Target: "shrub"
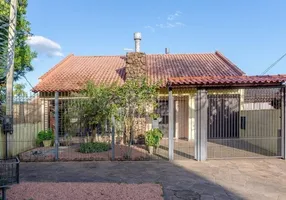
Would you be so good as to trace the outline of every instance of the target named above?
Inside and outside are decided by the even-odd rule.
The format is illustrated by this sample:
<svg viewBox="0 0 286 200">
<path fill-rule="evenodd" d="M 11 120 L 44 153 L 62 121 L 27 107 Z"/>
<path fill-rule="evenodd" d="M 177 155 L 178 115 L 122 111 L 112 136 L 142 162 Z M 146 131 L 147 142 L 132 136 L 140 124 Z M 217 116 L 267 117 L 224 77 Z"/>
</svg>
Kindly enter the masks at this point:
<svg viewBox="0 0 286 200">
<path fill-rule="evenodd" d="M 147 146 L 151 146 L 158 147 L 159 145 L 160 140 L 162 139 L 163 135 L 160 129 L 156 128 L 157 129 L 153 129 L 146 132 L 145 141 L 145 142 Z"/>
<path fill-rule="evenodd" d="M 110 149 L 110 145 L 108 143 L 100 142 L 87 142 L 89 143 L 84 143 L 80 144 L 80 150 L 78 150 L 82 153 L 92 153 L 108 151 Z"/>
<path fill-rule="evenodd" d="M 37 136 L 36 143 L 38 146 L 42 145 L 42 142 L 45 140 L 52 140 L 53 142 L 54 138 L 54 135 L 52 129 L 47 129 L 49 130 L 43 130 L 39 132 Z"/>
</svg>

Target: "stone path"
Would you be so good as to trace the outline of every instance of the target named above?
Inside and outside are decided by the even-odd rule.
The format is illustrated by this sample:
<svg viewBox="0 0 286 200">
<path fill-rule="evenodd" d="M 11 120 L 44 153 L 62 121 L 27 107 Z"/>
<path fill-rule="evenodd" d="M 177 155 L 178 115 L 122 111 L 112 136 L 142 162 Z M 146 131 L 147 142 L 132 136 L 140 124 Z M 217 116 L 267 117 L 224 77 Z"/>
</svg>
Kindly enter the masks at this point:
<svg viewBox="0 0 286 200">
<path fill-rule="evenodd" d="M 172 163 L 165 161 L 106 162 L 79 162 L 35 163 L 21 163 L 20 169 L 21 171 L 21 181 L 52 182 L 93 182 L 134 183 L 158 183 L 162 185 L 165 199 L 207 199 L 257 199 L 261 200 L 268 199 L 274 199 L 279 200 L 286 199 L 286 161 L 277 159 L 249 159 L 247 160 L 219 160 L 215 161 L 199 162 L 191 160 Z"/>
</svg>

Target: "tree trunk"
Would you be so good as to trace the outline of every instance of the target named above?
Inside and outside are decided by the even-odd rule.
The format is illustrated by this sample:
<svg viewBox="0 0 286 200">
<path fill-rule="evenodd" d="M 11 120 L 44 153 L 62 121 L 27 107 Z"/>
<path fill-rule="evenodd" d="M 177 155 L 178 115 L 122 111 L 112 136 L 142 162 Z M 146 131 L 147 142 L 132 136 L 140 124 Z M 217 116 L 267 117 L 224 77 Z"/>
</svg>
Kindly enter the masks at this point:
<svg viewBox="0 0 286 200">
<path fill-rule="evenodd" d="M 93 142 L 97 142 L 98 140 L 97 128 L 95 127 L 92 131 L 92 136 L 91 141 Z"/>
</svg>

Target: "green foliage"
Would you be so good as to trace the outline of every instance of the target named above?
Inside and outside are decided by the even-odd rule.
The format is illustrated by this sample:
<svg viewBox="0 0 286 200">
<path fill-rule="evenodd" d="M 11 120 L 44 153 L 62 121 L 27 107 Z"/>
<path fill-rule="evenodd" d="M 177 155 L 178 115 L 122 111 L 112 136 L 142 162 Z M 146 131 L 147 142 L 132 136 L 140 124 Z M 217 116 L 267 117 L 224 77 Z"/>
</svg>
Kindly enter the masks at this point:
<svg viewBox="0 0 286 200">
<path fill-rule="evenodd" d="M 82 153 L 91 153 L 102 152 L 110 150 L 110 145 L 108 143 L 98 142 L 91 142 L 87 143 L 84 143 L 80 144 L 80 150 L 78 150 Z"/>
<path fill-rule="evenodd" d="M 39 132 L 37 136 L 36 143 L 38 146 L 42 145 L 42 142 L 45 140 L 54 140 L 54 135 L 52 130 L 50 129 L 46 130 L 43 130 Z"/>
<path fill-rule="evenodd" d="M 159 85 L 152 85 L 148 84 L 146 79 L 144 77 L 143 79 L 135 80 L 130 80 L 126 81 L 124 85 L 118 88 L 117 92 L 118 100 L 119 107 L 122 108 L 123 113 L 127 117 L 132 117 L 136 115 L 141 115 L 146 114 L 149 112 L 154 112 L 145 108 L 149 106 L 153 107 L 155 104 L 157 96 L 158 86 Z"/>
<path fill-rule="evenodd" d="M 112 115 L 115 114 L 117 107 L 115 103 L 114 103 L 116 96 L 116 92 L 117 88 L 115 84 L 109 85 L 103 85 L 95 86 L 95 84 L 91 82 L 88 82 L 85 89 L 82 93 L 82 95 L 89 98 L 84 101 L 83 112 L 84 121 L 88 121 L 90 125 L 104 124 L 107 120 L 110 120 Z"/>
<path fill-rule="evenodd" d="M 118 87 L 116 84 L 106 85 L 96 85 L 92 82 L 88 82 L 85 88 L 80 94 L 76 94 L 77 99 L 70 101 L 64 113 L 64 117 L 66 129 L 73 130 L 72 126 L 71 119 L 77 118 L 79 123 L 86 127 L 93 127 L 94 131 L 96 125 L 104 125 L 106 121 L 110 121 L 111 117 L 114 116 L 116 120 L 116 132 L 121 134 L 124 133 L 125 138 L 131 138 L 132 132 L 132 127 L 134 126 L 136 118 L 140 117 L 145 117 L 154 112 L 154 107 L 156 106 L 156 102 L 158 91 L 158 85 L 151 85 L 144 79 L 137 79 L 139 80 L 126 81 L 124 85 Z"/>
<path fill-rule="evenodd" d="M 162 139 L 163 135 L 161 131 L 162 130 L 155 128 L 157 129 L 153 129 L 146 132 L 145 141 L 145 142 L 147 146 L 151 146 L 158 147 L 161 139 Z"/>
<path fill-rule="evenodd" d="M 31 31 L 30 24 L 30 23 L 26 18 L 28 2 L 28 0 L 22 0 L 20 5 L 18 5 L 17 17 L 16 28 L 17 32 L 16 33 L 15 56 L 14 66 L 15 70 L 14 76 L 15 80 L 19 79 L 22 76 L 27 72 L 34 70 L 31 63 L 32 59 L 37 58 L 37 54 L 30 49 L 26 42 Z M 0 0 L 0 5 L 1 9 L 0 14 L 0 25 L 7 24 L 8 24 L 9 16 L 10 9 L 9 4 L 5 3 L 5 0 Z M 8 29 L 3 29 L 3 27 L 0 31 L 2 35 L 0 38 L 0 43 L 3 45 L 8 45 L 4 41 L 7 41 Z M 6 48 L 2 45 L 2 49 Z M 2 40 L 3 42 L 1 43 Z"/>
<path fill-rule="evenodd" d="M 131 138 L 133 133 L 132 134 L 136 118 L 140 117 L 145 117 L 149 115 L 154 112 L 154 109 L 156 105 L 156 101 L 158 93 L 159 88 L 157 84 L 150 85 L 145 78 L 135 80 L 127 80 L 124 85 L 118 88 L 117 93 L 117 102 L 119 110 L 117 118 L 118 121 L 124 124 L 124 127 L 120 127 L 125 130 L 125 135 Z"/>
<path fill-rule="evenodd" d="M 78 98 L 72 100 L 66 105 L 68 105 L 64 113 L 64 119 L 65 129 L 72 131 L 73 127 L 72 119 L 77 119 L 77 123 L 82 123 L 86 127 L 90 127 L 90 126 L 94 127 L 99 124 L 103 125 L 106 121 L 111 119 L 111 116 L 115 113 L 117 109 L 114 103 L 116 95 L 116 88 L 115 84 L 107 86 L 103 85 L 96 86 L 93 82 L 88 82 L 86 86 L 83 91 L 79 94 L 74 95 Z M 79 99 L 78 97 L 83 97 Z"/>
<path fill-rule="evenodd" d="M 21 0 L 21 4 L 18 7 L 17 15 L 16 30 L 15 54 L 14 63 L 14 79 L 17 80 L 23 76 L 28 72 L 33 70 L 32 64 L 32 60 L 37 57 L 37 53 L 31 50 L 30 46 L 26 42 L 31 32 L 30 23 L 27 19 L 26 14 L 28 4 L 28 0 Z M 5 25 L 9 23 L 9 17 L 10 7 L 6 0 L 0 0 L 0 59 L 0 77 L 4 76 L 4 72 L 3 66 L 7 66 L 8 31 L 8 26 Z M 0 91 L 3 93 L 5 89 L 5 86 L 1 86 Z"/>
<path fill-rule="evenodd" d="M 14 88 L 13 93 L 14 96 L 27 97 L 27 92 L 24 91 L 26 90 L 24 90 L 26 86 L 24 85 L 26 84 L 22 84 L 18 83 L 19 84 L 14 84 Z"/>
<path fill-rule="evenodd" d="M 150 116 L 153 120 L 154 118 L 154 120 L 159 118 L 161 116 L 159 114 L 155 113 L 151 113 Z"/>
</svg>

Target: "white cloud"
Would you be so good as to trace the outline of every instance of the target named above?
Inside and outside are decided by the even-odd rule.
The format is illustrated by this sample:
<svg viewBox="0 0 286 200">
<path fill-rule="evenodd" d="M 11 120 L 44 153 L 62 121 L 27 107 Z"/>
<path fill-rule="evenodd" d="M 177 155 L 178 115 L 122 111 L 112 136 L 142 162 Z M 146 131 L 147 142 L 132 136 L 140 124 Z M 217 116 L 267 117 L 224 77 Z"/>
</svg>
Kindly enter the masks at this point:
<svg viewBox="0 0 286 200">
<path fill-rule="evenodd" d="M 131 48 L 125 48 L 122 50 L 127 51 L 133 51 L 133 49 Z"/>
<path fill-rule="evenodd" d="M 175 13 L 171 14 L 167 17 L 167 20 L 164 20 L 163 23 L 155 24 L 157 25 L 151 26 L 149 25 L 144 27 L 144 28 L 149 29 L 153 32 L 155 32 L 155 27 L 160 28 L 170 28 L 168 29 L 172 28 L 181 27 L 187 26 L 185 24 L 177 20 L 177 18 L 181 16 L 182 14 L 182 12 L 180 11 L 176 11 Z M 160 20 L 162 18 L 160 17 L 156 18 Z"/>
<path fill-rule="evenodd" d="M 175 25 L 178 26 L 186 26 L 184 23 L 180 22 L 175 22 Z"/>
<path fill-rule="evenodd" d="M 42 61 L 40 59 L 36 57 L 36 58 L 33 59 L 34 62 Z"/>
<path fill-rule="evenodd" d="M 160 23 L 162 24 L 156 24 L 156 27 L 163 28 L 167 28 L 167 26 L 168 25 L 164 24 Z"/>
<path fill-rule="evenodd" d="M 174 14 L 170 14 L 167 18 L 167 20 L 172 21 L 174 20 L 182 14 L 182 12 L 178 11 L 177 10 Z"/>
<path fill-rule="evenodd" d="M 149 29 L 153 32 L 155 32 L 155 28 L 151 26 L 146 26 L 143 28 Z"/>
<path fill-rule="evenodd" d="M 27 43 L 30 47 L 40 54 L 43 54 L 48 56 L 49 57 L 62 57 L 64 56 L 61 49 L 61 46 L 57 43 L 49 39 L 42 36 L 32 36 L 28 38 Z"/>
<path fill-rule="evenodd" d="M 180 22 L 176 22 L 172 23 L 168 22 L 163 24 L 162 23 L 160 24 L 156 24 L 156 27 L 163 28 L 172 28 L 186 26 L 184 23 Z"/>
</svg>

